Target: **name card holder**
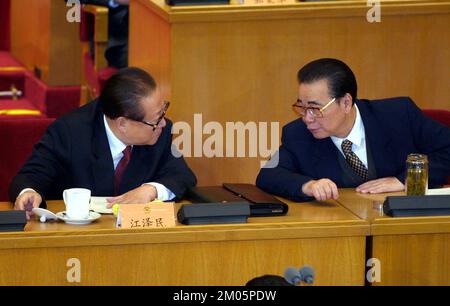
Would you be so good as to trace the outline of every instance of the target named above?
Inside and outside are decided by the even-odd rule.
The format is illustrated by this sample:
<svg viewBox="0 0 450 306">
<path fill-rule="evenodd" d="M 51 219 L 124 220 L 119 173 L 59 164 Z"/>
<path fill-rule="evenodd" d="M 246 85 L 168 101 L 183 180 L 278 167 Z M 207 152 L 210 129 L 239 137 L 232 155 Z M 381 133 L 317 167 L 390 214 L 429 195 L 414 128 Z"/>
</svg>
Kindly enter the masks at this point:
<svg viewBox="0 0 450 306">
<path fill-rule="evenodd" d="M 172 201 L 168 203 L 159 203 L 137 204 L 125 204 L 119 205 L 119 211 L 116 226 L 125 229 L 136 229 L 157 228 L 176 227 L 175 205 Z"/>
</svg>

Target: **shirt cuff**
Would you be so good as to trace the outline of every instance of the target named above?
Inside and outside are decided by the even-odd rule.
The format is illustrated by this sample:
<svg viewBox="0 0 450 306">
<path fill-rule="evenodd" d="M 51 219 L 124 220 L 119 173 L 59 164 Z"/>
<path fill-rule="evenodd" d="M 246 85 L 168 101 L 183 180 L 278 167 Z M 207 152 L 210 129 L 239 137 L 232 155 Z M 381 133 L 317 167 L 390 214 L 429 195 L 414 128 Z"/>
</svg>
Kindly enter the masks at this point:
<svg viewBox="0 0 450 306">
<path fill-rule="evenodd" d="M 22 194 L 28 191 L 32 191 L 37 193 L 34 189 L 30 188 L 26 188 L 24 189 L 19 193 L 17 197 L 21 196 Z"/>
<path fill-rule="evenodd" d="M 174 193 L 163 185 L 159 183 L 153 182 L 149 182 L 151 183 L 144 183 L 150 185 L 151 185 L 156 188 L 157 192 L 157 198 L 155 199 L 162 201 L 168 201 L 173 199 L 177 196 Z"/>
<path fill-rule="evenodd" d="M 118 5 L 114 0 L 109 0 L 108 5 L 110 8 L 115 8 L 119 7 L 119 3 Z"/>
</svg>

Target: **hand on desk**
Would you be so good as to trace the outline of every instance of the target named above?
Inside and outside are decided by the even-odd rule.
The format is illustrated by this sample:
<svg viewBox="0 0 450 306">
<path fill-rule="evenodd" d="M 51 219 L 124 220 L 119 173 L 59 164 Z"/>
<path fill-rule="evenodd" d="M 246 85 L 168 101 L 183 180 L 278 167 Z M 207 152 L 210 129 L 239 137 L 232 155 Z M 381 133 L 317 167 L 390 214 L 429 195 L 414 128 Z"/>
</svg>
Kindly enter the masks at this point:
<svg viewBox="0 0 450 306">
<path fill-rule="evenodd" d="M 17 198 L 14 206 L 15 210 L 25 210 L 26 214 L 27 220 L 31 220 L 30 219 L 33 214 L 32 209 L 34 208 L 38 208 L 42 202 L 42 198 L 41 195 L 34 191 L 29 190 L 25 192 L 18 197 Z"/>
<path fill-rule="evenodd" d="M 302 192 L 307 195 L 313 197 L 319 201 L 324 201 L 330 199 L 338 200 L 339 195 L 337 185 L 329 179 L 321 179 L 317 180 L 312 180 L 302 185 Z"/>
<path fill-rule="evenodd" d="M 385 177 L 387 178 L 382 178 L 370 181 L 367 182 L 357 187 L 355 191 L 362 193 L 369 193 L 373 194 L 389 192 L 404 191 L 405 187 L 403 183 L 402 183 L 395 177 Z"/>
<path fill-rule="evenodd" d="M 157 191 L 155 187 L 149 184 L 145 184 L 122 195 L 115 197 L 106 199 L 108 200 L 107 208 L 111 208 L 115 204 L 142 204 L 150 202 L 157 198 Z"/>
</svg>

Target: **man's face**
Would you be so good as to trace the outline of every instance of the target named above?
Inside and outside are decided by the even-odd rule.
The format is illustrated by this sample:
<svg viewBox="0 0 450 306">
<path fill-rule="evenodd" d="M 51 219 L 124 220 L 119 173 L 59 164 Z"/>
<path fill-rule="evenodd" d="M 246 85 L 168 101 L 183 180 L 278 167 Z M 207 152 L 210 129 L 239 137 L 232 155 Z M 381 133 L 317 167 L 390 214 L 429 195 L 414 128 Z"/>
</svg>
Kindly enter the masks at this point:
<svg viewBox="0 0 450 306">
<path fill-rule="evenodd" d="M 308 112 L 302 118 L 308 129 L 316 139 L 321 139 L 333 136 L 337 136 L 341 131 L 345 118 L 346 111 L 344 105 L 338 102 L 339 99 L 337 99 L 327 107 L 322 113 L 322 117 L 315 117 Z M 327 80 L 323 79 L 312 83 L 301 83 L 299 86 L 299 101 L 302 106 L 320 109 L 322 108 L 335 97 L 329 95 Z"/>
<path fill-rule="evenodd" d="M 152 145 L 156 143 L 162 132 L 162 130 L 166 124 L 164 117 L 159 123 L 154 131 L 153 127 L 142 122 L 132 120 L 128 120 L 126 131 L 126 142 L 135 145 Z M 143 121 L 150 123 L 156 123 L 162 115 L 164 108 L 164 102 L 161 96 L 159 89 L 157 89 L 148 96 L 140 101 L 143 110 L 145 115 Z"/>
</svg>

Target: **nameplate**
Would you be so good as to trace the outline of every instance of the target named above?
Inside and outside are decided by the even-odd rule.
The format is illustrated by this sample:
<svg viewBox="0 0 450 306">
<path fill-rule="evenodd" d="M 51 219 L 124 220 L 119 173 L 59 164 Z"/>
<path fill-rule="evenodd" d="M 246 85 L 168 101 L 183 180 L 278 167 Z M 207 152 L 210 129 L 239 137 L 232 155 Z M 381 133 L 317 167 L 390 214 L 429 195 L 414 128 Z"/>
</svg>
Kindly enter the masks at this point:
<svg viewBox="0 0 450 306">
<path fill-rule="evenodd" d="M 117 222 L 117 227 L 120 227 L 124 229 L 136 229 L 157 228 L 176 227 L 175 205 L 172 201 L 171 203 L 160 203 L 138 204 L 125 204 L 119 205 L 119 210 Z"/>
</svg>

